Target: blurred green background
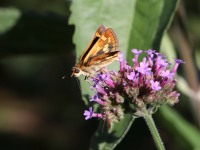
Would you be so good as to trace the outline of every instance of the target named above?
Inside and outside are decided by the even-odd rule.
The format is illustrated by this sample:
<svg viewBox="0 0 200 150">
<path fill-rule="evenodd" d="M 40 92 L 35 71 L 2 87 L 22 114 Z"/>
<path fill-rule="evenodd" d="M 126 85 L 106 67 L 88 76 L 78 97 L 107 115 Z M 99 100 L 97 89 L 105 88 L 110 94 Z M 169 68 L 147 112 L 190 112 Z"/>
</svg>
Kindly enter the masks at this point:
<svg viewBox="0 0 200 150">
<path fill-rule="evenodd" d="M 75 27 L 68 24 L 68 19 L 70 15 L 70 7 L 71 1 L 57 0 L 1 0 L 0 3 L 0 96 L 0 150 L 33 150 L 37 149 L 40 150 L 88 149 L 91 137 L 98 125 L 98 120 L 84 121 L 83 112 L 86 107 L 81 99 L 81 92 L 76 79 L 70 77 L 71 67 L 75 64 L 76 54 L 72 39 Z M 200 66 L 200 30 L 200 2 L 197 0 L 188 1 L 184 0 L 179 9 L 184 15 L 184 28 L 180 27 L 184 32 L 191 46 L 193 59 L 195 58 L 194 68 L 199 76 L 198 66 Z M 155 149 L 153 140 L 147 127 L 142 119 L 137 119 L 132 126 L 129 132 L 116 149 L 141 149 Z M 190 145 L 175 136 L 173 130 L 168 129 L 170 125 L 160 121 L 159 113 L 155 115 L 155 122 L 157 123 L 159 131 L 167 149 L 173 150 L 182 149 L 191 149 Z M 199 128 L 197 116 L 193 111 L 193 107 L 187 97 L 184 92 L 178 105 L 177 103 L 174 108 L 195 128 Z M 181 42 L 177 41 L 176 32 L 173 25 L 169 29 L 170 36 L 174 43 L 175 47 L 181 49 L 179 46 Z M 173 24 L 181 18 L 175 17 Z M 184 76 L 184 71 L 179 73 Z M 181 52 L 177 52 L 179 57 Z M 66 75 L 65 79 L 61 78 Z"/>
</svg>

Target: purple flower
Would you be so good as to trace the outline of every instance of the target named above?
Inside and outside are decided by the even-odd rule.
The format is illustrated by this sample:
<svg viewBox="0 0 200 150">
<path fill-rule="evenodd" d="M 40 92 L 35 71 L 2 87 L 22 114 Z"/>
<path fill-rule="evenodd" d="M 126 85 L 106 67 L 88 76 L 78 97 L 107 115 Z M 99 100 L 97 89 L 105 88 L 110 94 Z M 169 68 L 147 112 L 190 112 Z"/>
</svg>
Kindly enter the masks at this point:
<svg viewBox="0 0 200 150">
<path fill-rule="evenodd" d="M 140 67 L 136 67 L 135 69 L 139 72 L 144 75 L 145 74 L 149 73 L 151 70 L 152 69 L 148 67 L 149 65 L 147 61 L 146 63 L 146 59 L 145 57 L 141 63 L 140 61 Z"/>
<path fill-rule="evenodd" d="M 138 66 L 138 57 L 141 52 L 142 54 L 142 50 L 133 49 L 131 50 L 134 54 L 134 58 L 132 60 L 135 66 Z"/>
<path fill-rule="evenodd" d="M 107 74 L 100 74 L 99 77 L 100 80 L 104 80 L 107 76 Z"/>
<path fill-rule="evenodd" d="M 91 119 L 94 112 L 93 111 L 91 106 L 89 109 L 89 111 L 87 110 L 84 111 L 85 120 Z"/>
<path fill-rule="evenodd" d="M 97 91 L 98 92 L 105 95 L 107 94 L 105 90 L 100 86 L 102 85 L 97 85 L 99 84 L 95 85 L 95 87 L 94 87 Z"/>
<path fill-rule="evenodd" d="M 119 59 L 120 66 L 119 71 L 108 71 L 103 73 L 101 72 L 94 77 L 91 81 L 93 82 L 92 88 L 95 94 L 90 100 L 90 102 L 96 102 L 99 106 L 102 113 L 94 113 L 91 107 L 84 112 L 85 118 L 87 120 L 94 117 L 99 118 L 106 120 L 109 124 L 117 122 L 124 118 L 124 113 L 130 113 L 130 114 L 138 117 L 142 116 L 141 111 L 145 107 L 150 115 L 155 112 L 151 110 L 162 105 L 163 104 L 167 104 L 172 105 L 178 102 L 179 95 L 180 95 L 177 91 L 173 90 L 175 86 L 176 80 L 174 79 L 174 75 L 178 67 L 183 61 L 175 58 L 175 64 L 172 70 L 169 69 L 169 64 L 170 64 L 164 56 L 154 50 L 145 51 L 147 54 L 147 59 L 145 56 L 142 61 L 143 62 L 138 62 L 138 57 L 142 52 L 142 50 L 133 49 L 134 56 L 133 61 L 135 66 L 130 66 L 123 57 L 123 53 L 120 53 L 118 61 Z"/>
<path fill-rule="evenodd" d="M 175 63 L 174 67 L 171 72 L 173 73 L 177 71 L 178 66 L 182 63 L 186 63 L 185 62 L 179 59 L 175 59 Z"/>
<path fill-rule="evenodd" d="M 92 101 L 99 103 L 101 105 L 105 105 L 105 102 L 98 98 L 98 94 L 96 94 L 89 100 Z"/>
<path fill-rule="evenodd" d="M 142 54 L 142 50 L 132 49 L 131 51 L 133 52 L 135 56 L 138 56 L 141 52 Z"/>
<path fill-rule="evenodd" d="M 153 80 L 150 80 L 151 86 L 152 89 L 156 91 L 160 90 L 162 88 L 159 86 L 159 82 L 157 81 L 154 82 Z"/>
<path fill-rule="evenodd" d="M 163 70 L 160 75 L 163 77 L 168 77 L 166 78 L 172 79 L 174 75 L 174 73 L 171 73 L 170 70 Z"/>
<path fill-rule="evenodd" d="M 153 59 L 155 51 L 156 50 L 152 50 L 150 49 L 146 51 L 144 52 L 146 52 L 148 56 L 148 60 L 151 67 L 153 64 Z"/>
<path fill-rule="evenodd" d="M 153 58 L 153 56 L 155 52 L 155 50 L 150 49 L 146 51 L 145 51 L 148 55 L 149 56 L 151 57 L 149 58 Z"/>
<path fill-rule="evenodd" d="M 169 64 L 165 61 L 167 60 L 161 59 L 158 61 L 158 66 L 163 67 L 167 67 L 168 65 Z"/>
<path fill-rule="evenodd" d="M 157 69 L 160 67 L 167 67 L 168 66 L 168 62 L 167 64 L 165 59 L 163 59 L 163 55 L 159 53 L 156 53 L 157 57 L 156 60 L 155 65 Z"/>
<path fill-rule="evenodd" d="M 135 77 L 135 72 L 134 71 L 132 72 L 131 73 L 127 75 L 127 77 L 129 80 L 133 80 Z"/>
<path fill-rule="evenodd" d="M 93 117 L 102 118 L 102 114 L 96 113 L 93 112 L 92 107 L 90 107 L 88 112 L 88 110 L 85 110 L 84 112 L 85 120 L 91 119 Z"/>
<path fill-rule="evenodd" d="M 108 73 L 104 78 L 105 83 L 109 86 L 112 87 L 114 87 L 115 86 L 111 77 Z"/>
<path fill-rule="evenodd" d="M 125 59 L 123 57 L 123 53 L 121 52 L 118 57 L 119 58 L 120 66 L 120 71 L 122 72 L 125 67 L 126 69 L 126 63 L 127 63 Z"/>
<path fill-rule="evenodd" d="M 124 53 L 120 52 L 118 57 L 119 61 L 120 62 L 126 61 L 125 60 L 123 56 L 123 54 Z"/>
</svg>

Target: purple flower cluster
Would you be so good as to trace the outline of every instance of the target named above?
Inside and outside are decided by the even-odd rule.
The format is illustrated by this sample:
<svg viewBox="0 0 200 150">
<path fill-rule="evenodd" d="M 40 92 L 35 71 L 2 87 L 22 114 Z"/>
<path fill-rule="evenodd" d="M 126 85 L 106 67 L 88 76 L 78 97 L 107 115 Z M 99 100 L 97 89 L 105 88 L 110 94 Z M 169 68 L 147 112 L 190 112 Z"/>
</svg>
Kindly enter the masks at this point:
<svg viewBox="0 0 200 150">
<path fill-rule="evenodd" d="M 142 111 L 144 107 L 147 110 L 149 114 L 153 114 L 157 109 L 160 105 L 167 104 L 172 105 L 178 102 L 178 98 L 180 94 L 173 90 L 175 86 L 175 81 L 174 76 L 179 64 L 183 63 L 183 61 L 179 59 L 175 59 L 175 64 L 172 69 L 169 69 L 169 64 L 164 56 L 156 51 L 152 50 L 145 51 L 148 57 L 144 57 L 142 61 L 138 63 L 138 57 L 143 51 L 141 50 L 133 49 L 134 58 L 132 60 L 134 65 L 132 66 L 128 65 L 128 64 L 121 53 L 119 57 L 120 67 L 119 72 L 113 71 L 108 71 L 105 73 L 99 73 L 96 77 L 92 79 L 93 83 L 92 89 L 96 92 L 90 101 L 95 102 L 99 104 L 101 109 L 101 113 L 95 113 L 90 106 L 89 111 L 85 110 L 84 114 L 86 120 L 94 117 L 101 118 L 109 123 L 117 122 L 123 119 L 125 113 L 129 113 L 133 115 L 138 117 L 142 116 Z"/>
</svg>

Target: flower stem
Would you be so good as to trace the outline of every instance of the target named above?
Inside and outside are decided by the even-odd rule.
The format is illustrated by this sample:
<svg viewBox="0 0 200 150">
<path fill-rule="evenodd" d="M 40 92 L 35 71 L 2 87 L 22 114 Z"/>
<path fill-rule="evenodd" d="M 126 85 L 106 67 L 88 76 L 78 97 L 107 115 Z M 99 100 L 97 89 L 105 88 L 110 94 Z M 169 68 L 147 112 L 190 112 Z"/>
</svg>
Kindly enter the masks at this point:
<svg viewBox="0 0 200 150">
<path fill-rule="evenodd" d="M 145 109 L 147 108 L 143 109 L 144 116 L 143 116 L 146 122 L 153 137 L 153 138 L 158 150 L 165 150 L 165 148 L 159 134 L 153 119 L 152 116 L 153 115 L 148 114 L 147 110 Z"/>
</svg>

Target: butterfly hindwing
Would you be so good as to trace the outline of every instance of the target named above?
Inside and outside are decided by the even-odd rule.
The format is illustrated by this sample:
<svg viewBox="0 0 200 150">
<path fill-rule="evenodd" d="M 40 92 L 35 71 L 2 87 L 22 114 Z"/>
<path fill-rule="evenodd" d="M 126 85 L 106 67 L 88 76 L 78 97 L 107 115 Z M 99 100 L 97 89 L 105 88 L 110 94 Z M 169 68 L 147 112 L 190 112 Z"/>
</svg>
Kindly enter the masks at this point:
<svg viewBox="0 0 200 150">
<path fill-rule="evenodd" d="M 115 51 L 113 52 L 112 52 L 101 54 L 95 57 L 89 61 L 88 62 L 88 66 L 97 65 L 105 64 L 110 63 L 115 60 L 116 60 L 117 57 L 119 53 L 119 51 Z"/>
</svg>

